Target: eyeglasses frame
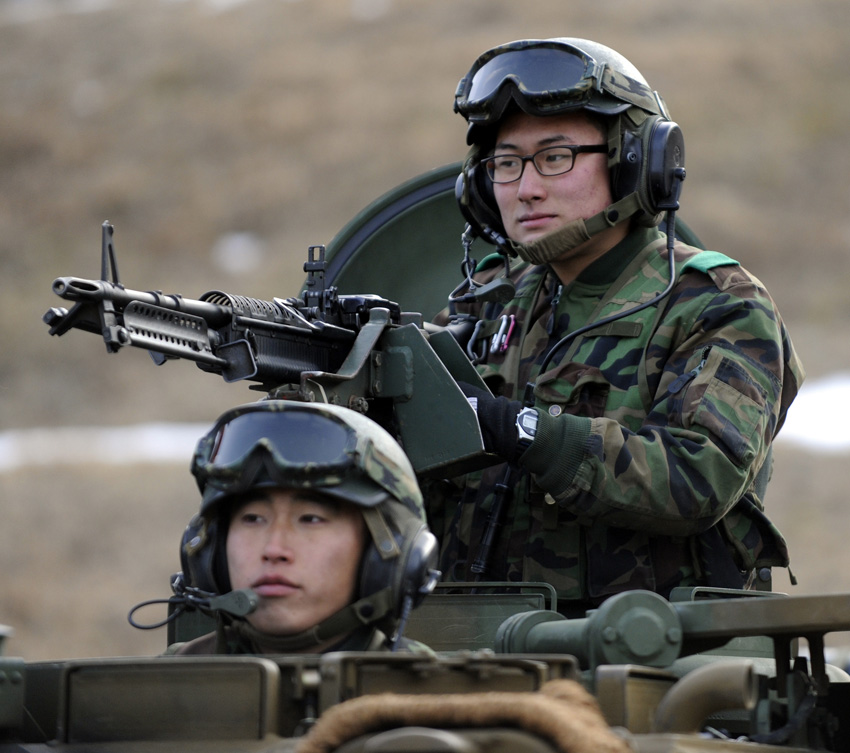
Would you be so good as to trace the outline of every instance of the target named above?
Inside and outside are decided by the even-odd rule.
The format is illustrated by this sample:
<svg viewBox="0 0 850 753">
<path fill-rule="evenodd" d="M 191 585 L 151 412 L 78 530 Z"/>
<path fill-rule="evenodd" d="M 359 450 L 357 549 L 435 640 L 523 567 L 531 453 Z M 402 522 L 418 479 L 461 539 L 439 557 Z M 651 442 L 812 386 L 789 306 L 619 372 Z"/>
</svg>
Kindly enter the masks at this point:
<svg viewBox="0 0 850 753">
<path fill-rule="evenodd" d="M 526 164 L 530 161 L 540 176 L 545 177 L 553 177 L 568 173 L 574 168 L 577 155 L 583 153 L 607 153 L 609 147 L 605 144 L 587 145 L 577 145 L 559 144 L 545 147 L 530 155 L 509 154 L 492 155 L 483 161 L 486 174 L 492 183 L 500 185 L 510 184 L 522 178 Z M 553 149 L 568 149 L 572 154 L 572 160 L 568 169 L 555 173 L 543 173 L 536 163 L 535 158 L 542 153 Z M 516 178 L 505 181 L 497 181 L 494 177 L 495 168 L 492 164 L 495 159 L 503 157 L 514 157 L 520 159 L 522 164 L 519 174 Z"/>
</svg>

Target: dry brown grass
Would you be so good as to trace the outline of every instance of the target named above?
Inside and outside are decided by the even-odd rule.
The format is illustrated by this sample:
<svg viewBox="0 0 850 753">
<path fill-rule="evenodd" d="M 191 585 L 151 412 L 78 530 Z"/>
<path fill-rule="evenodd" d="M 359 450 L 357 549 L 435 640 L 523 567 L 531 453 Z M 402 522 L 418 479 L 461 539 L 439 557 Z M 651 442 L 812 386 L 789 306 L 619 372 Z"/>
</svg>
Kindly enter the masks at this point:
<svg viewBox="0 0 850 753">
<path fill-rule="evenodd" d="M 640 0 L 564 4 L 563 0 L 396 0 L 385 15 L 370 21 L 352 17 L 350 2 L 257 0 L 226 13 L 209 14 L 200 2 L 158 3 L 142 0 L 97 13 L 60 16 L 24 25 L 0 23 L 0 429 L 37 425 L 109 424 L 164 419 L 204 421 L 253 394 L 179 363 L 157 372 L 139 351 L 106 358 L 97 339 L 79 333 L 51 341 L 40 316 L 55 304 L 49 284 L 57 275 L 97 276 L 101 221 L 114 222 L 122 277 L 130 287 L 175 290 L 193 297 L 214 286 L 263 298 L 296 293 L 307 244 L 325 242 L 370 200 L 414 174 L 463 157 L 463 123 L 450 109 L 457 81 L 479 50 L 513 38 L 561 34 L 597 38 L 628 55 L 665 97 L 687 136 L 688 172 L 682 214 L 708 244 L 737 257 L 769 284 L 814 377 L 846 365 L 850 267 L 847 180 L 850 162 L 844 131 L 850 115 L 850 4 L 833 0 L 714 0 L 710 3 Z M 8 649 L 32 658 L 158 651 L 165 636 L 139 634 L 123 622 L 129 605 L 166 592 L 168 574 L 177 568 L 177 539 L 196 502 L 188 472 L 180 466 L 58 469 L 0 475 L 0 619 L 18 630 Z M 770 506 L 792 543 L 796 573 L 808 592 L 848 589 L 840 556 L 846 519 L 841 461 L 781 447 Z M 270 250 L 263 274 L 226 275 L 210 263 L 210 248 L 222 232 L 257 232 Z"/>
<path fill-rule="evenodd" d="M 16 629 L 8 647 L 13 655 L 23 655 L 30 660 L 74 656 L 149 654 L 164 650 L 165 629 L 143 633 L 131 627 L 125 617 L 135 602 L 169 596 L 169 574 L 180 569 L 178 555 L 179 536 L 197 506 L 195 485 L 183 465 L 137 466 L 118 470 L 101 466 L 59 469 L 53 473 L 23 471 L 0 476 L 0 489 L 5 500 L 0 568 L 4 574 L 0 598 L 0 621 Z M 138 615 L 153 622 L 165 617 L 165 607 L 152 607 Z"/>
</svg>

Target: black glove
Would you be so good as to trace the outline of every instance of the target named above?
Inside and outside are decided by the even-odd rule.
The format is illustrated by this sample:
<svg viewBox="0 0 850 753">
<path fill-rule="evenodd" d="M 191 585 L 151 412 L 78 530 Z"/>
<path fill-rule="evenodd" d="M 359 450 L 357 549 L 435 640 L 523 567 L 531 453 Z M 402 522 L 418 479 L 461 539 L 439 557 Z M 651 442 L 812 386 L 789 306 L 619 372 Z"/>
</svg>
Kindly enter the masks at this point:
<svg viewBox="0 0 850 753">
<path fill-rule="evenodd" d="M 507 462 L 514 461 L 517 450 L 518 434 L 516 426 L 517 415 L 522 408 L 521 401 L 512 401 L 504 397 L 495 397 L 485 390 L 463 382 L 457 382 L 466 397 L 473 397 L 477 399 L 477 415 L 482 435 L 485 451 L 495 454 Z"/>
</svg>

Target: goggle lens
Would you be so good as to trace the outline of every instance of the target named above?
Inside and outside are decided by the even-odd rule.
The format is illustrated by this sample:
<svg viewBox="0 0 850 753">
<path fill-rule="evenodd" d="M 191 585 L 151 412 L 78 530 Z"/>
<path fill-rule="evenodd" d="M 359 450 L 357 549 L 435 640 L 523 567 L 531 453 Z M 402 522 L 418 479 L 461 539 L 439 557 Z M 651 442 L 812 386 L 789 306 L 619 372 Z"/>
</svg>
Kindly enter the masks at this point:
<svg viewBox="0 0 850 753">
<path fill-rule="evenodd" d="M 349 428 L 325 416 L 301 411 L 279 412 L 251 411 L 237 416 L 219 427 L 208 461 L 213 466 L 228 467 L 245 460 L 263 439 L 270 447 L 276 456 L 276 460 L 289 466 L 314 467 L 318 469 L 348 466 L 352 463 L 351 453 L 356 439 Z"/>
<path fill-rule="evenodd" d="M 578 89 L 578 96 L 588 89 L 587 73 L 588 59 L 584 55 L 561 48 L 543 47 L 507 51 L 497 55 L 482 65 L 474 74 L 465 99 L 468 106 L 482 105 L 495 96 L 506 81 L 512 81 L 522 93 L 528 96 L 549 97 L 553 96 L 564 97 L 570 90 Z"/>
</svg>

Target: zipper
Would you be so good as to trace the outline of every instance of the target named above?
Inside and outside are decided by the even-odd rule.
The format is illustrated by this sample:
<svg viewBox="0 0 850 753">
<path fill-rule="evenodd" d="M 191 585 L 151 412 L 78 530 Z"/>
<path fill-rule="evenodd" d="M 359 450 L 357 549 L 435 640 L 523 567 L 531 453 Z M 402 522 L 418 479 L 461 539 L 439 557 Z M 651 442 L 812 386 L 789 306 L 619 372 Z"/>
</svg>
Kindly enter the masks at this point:
<svg viewBox="0 0 850 753">
<path fill-rule="evenodd" d="M 697 366 L 676 378 L 668 388 L 668 394 L 675 394 L 683 388 L 700 373 L 705 366 L 708 357 L 711 350 L 711 346 L 706 346 L 703 351 L 701 359 Z"/>
<path fill-rule="evenodd" d="M 554 329 L 557 309 L 563 292 L 563 284 L 559 283 L 555 292 L 551 300 L 551 313 L 547 328 L 547 334 L 551 337 Z"/>
</svg>

